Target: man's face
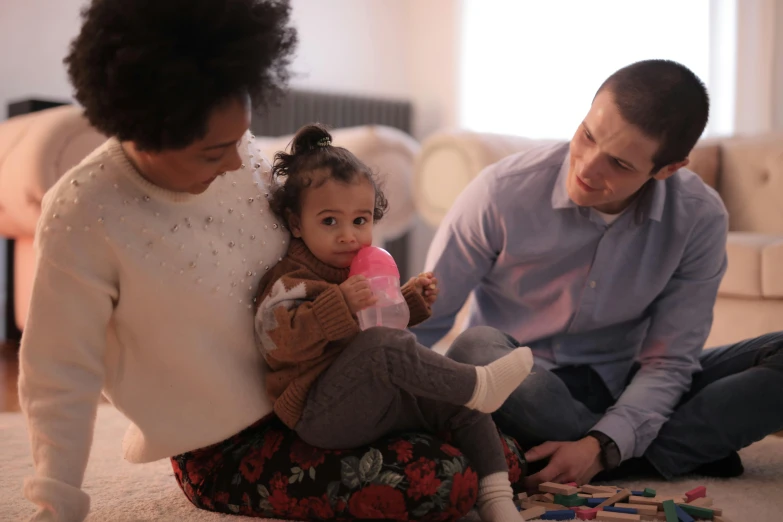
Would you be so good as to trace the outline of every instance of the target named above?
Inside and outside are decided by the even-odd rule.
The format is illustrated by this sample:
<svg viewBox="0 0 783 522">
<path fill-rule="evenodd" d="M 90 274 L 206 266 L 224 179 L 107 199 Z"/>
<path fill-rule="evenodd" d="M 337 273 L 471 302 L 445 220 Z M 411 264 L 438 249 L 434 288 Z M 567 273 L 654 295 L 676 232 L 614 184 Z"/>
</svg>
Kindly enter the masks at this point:
<svg viewBox="0 0 783 522">
<path fill-rule="evenodd" d="M 603 90 L 596 97 L 587 115 L 570 142 L 570 162 L 567 180 L 567 189 L 570 199 L 579 206 L 592 207 L 599 211 L 611 214 L 619 213 L 629 205 L 633 196 L 650 178 L 654 164 L 653 157 L 658 150 L 659 143 L 642 133 L 639 128 L 625 121 L 616 105 L 611 90 Z M 686 164 L 688 160 L 661 168 L 653 177 L 664 180 Z"/>
</svg>

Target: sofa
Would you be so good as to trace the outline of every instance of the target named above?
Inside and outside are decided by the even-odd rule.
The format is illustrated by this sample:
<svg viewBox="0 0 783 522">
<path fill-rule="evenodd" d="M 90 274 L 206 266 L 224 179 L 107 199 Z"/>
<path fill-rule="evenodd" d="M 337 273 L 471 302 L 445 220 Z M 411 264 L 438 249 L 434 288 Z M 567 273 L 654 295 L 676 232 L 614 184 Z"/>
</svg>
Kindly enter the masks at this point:
<svg viewBox="0 0 783 522">
<path fill-rule="evenodd" d="M 718 191 L 730 214 L 730 230 L 727 248 L 729 267 L 720 287 L 714 310 L 714 323 L 705 347 L 715 347 L 772 331 L 783 330 L 783 134 L 769 134 L 760 136 L 702 140 L 691 154 L 689 168 L 699 175 L 703 181 Z M 482 169 L 508 155 L 534 147 L 542 142 L 521 137 L 456 130 L 445 130 L 429 137 L 423 143 L 414 168 L 413 191 L 418 212 L 429 225 L 437 227 L 459 194 Z M 441 349 L 463 329 L 469 301 L 460 313 L 453 329 L 439 344 Z"/>
<path fill-rule="evenodd" d="M 79 107 L 67 105 L 12 118 L 0 124 L 0 237 L 14 239 L 13 280 L 13 299 L 16 326 L 23 331 L 30 300 L 35 263 L 33 244 L 36 224 L 41 211 L 41 200 L 46 191 L 68 170 L 103 142 L 106 138 L 90 126 Z M 353 152 L 381 177 L 390 205 L 388 213 L 376 228 L 375 241 L 379 246 L 403 236 L 411 226 L 414 214 L 414 205 L 411 189 L 414 160 L 419 150 L 419 143 L 407 134 L 395 128 L 379 125 L 362 125 L 354 127 L 336 129 L 332 132 L 334 145 L 344 146 Z M 275 152 L 287 147 L 293 135 L 275 137 L 256 136 L 256 141 L 271 161 Z"/>
</svg>

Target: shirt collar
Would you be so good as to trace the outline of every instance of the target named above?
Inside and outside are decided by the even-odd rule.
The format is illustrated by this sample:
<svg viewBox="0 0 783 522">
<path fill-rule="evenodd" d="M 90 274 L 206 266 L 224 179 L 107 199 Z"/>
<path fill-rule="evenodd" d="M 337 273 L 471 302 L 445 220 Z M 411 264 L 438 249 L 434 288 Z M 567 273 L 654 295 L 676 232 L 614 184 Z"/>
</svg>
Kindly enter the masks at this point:
<svg viewBox="0 0 783 522">
<path fill-rule="evenodd" d="M 637 217 L 639 223 L 646 219 L 651 219 L 660 222 L 662 218 L 666 197 L 666 191 L 665 182 L 652 179 L 648 183 L 642 190 L 644 191 L 636 202 L 631 204 L 637 207 L 635 210 Z M 570 164 L 570 153 L 567 153 L 558 173 L 557 179 L 554 186 L 552 194 L 551 203 L 553 209 L 579 208 L 571 199 L 568 194 L 566 183 Z"/>
<path fill-rule="evenodd" d="M 553 209 L 576 208 L 578 207 L 570 198 L 568 194 L 566 185 L 570 162 L 570 153 L 567 153 L 559 171 L 554 187 L 551 201 Z"/>
</svg>

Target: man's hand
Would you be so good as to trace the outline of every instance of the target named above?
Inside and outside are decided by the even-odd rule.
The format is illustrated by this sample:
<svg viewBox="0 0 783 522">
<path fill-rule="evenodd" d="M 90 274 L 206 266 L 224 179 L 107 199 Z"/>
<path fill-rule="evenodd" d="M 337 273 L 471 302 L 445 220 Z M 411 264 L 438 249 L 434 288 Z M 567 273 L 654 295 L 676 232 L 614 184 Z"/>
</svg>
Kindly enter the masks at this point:
<svg viewBox="0 0 783 522">
<path fill-rule="evenodd" d="M 363 309 L 373 305 L 377 302 L 377 298 L 374 294 L 369 283 L 363 275 L 355 275 L 343 282 L 339 287 L 350 310 L 354 315 Z"/>
<path fill-rule="evenodd" d="M 598 441 L 592 437 L 586 437 L 578 441 L 572 442 L 546 442 L 527 451 L 525 457 L 528 462 L 534 462 L 551 456 L 547 466 L 536 473 L 526 478 L 525 483 L 528 490 L 535 490 L 542 482 L 551 482 L 562 483 L 575 482 L 579 485 L 587 483 L 599 472 L 603 469 L 600 460 L 600 447 Z"/>
<path fill-rule="evenodd" d="M 425 301 L 428 305 L 432 305 L 436 301 L 438 292 L 438 283 L 437 279 L 432 272 L 426 272 L 418 275 L 410 280 L 416 289 L 423 297 Z"/>
</svg>

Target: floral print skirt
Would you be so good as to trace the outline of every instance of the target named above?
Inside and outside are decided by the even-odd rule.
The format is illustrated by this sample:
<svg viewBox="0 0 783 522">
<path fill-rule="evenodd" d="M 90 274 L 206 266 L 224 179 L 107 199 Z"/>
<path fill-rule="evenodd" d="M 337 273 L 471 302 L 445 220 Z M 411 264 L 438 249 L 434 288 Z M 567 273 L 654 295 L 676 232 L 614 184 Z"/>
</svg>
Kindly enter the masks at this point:
<svg viewBox="0 0 783 522">
<path fill-rule="evenodd" d="M 475 505 L 479 478 L 463 454 L 447 442 L 448 437 L 440 438 L 421 433 L 398 434 L 382 438 L 372 445 L 351 450 L 322 450 L 306 444 L 274 415 L 270 415 L 223 442 L 201 449 L 176 456 L 171 459 L 176 479 L 188 499 L 199 508 L 222 513 L 294 520 L 353 520 L 357 519 L 445 521 L 460 519 Z M 521 481 L 526 471 L 521 449 L 512 438 L 499 434 L 505 450 L 512 486 L 517 493 L 523 489 Z"/>
</svg>

